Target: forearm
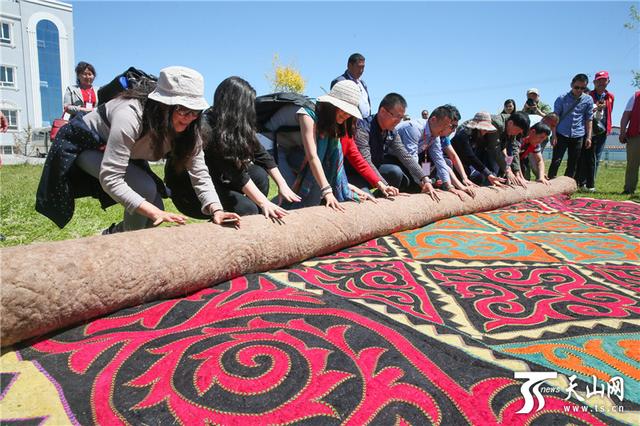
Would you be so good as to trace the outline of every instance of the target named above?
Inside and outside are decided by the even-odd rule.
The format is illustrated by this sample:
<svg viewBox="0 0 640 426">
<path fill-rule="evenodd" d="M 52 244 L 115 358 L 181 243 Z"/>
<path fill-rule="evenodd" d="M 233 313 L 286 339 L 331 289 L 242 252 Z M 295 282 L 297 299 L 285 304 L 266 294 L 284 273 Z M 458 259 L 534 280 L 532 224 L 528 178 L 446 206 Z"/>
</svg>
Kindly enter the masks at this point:
<svg viewBox="0 0 640 426">
<path fill-rule="evenodd" d="M 625 111 L 622 116 L 620 123 L 620 131 L 626 133 L 627 127 L 629 123 L 631 115 L 631 111 Z"/>
<path fill-rule="evenodd" d="M 535 157 L 537 167 L 534 171 L 536 174 L 536 178 L 539 179 L 545 176 L 545 172 L 544 174 L 545 168 L 544 159 L 542 155 L 538 154 Z"/>
<path fill-rule="evenodd" d="M 266 171 L 269 175 L 274 181 L 279 189 L 285 188 L 289 188 L 289 187 L 281 173 L 277 167 L 274 167 Z"/>
<path fill-rule="evenodd" d="M 463 180 L 469 179 L 467 175 L 461 160 L 451 145 L 445 149 L 447 154 L 447 155 L 452 162 L 454 168 L 459 174 Z"/>
<path fill-rule="evenodd" d="M 324 188 L 329 185 L 330 185 L 327 178 L 325 174 L 321 163 L 317 155 L 314 155 L 309 158 L 308 163 L 310 167 L 313 176 L 320 187 L 320 188 Z"/>
<path fill-rule="evenodd" d="M 145 200 L 138 206 L 135 212 L 152 220 L 156 220 L 156 217 L 164 211 L 157 207 L 153 204 Z"/>
<path fill-rule="evenodd" d="M 447 166 L 447 172 L 449 173 L 450 181 L 453 186 L 458 189 L 463 189 L 466 187 L 462 183 L 457 177 L 454 172 L 451 168 Z"/>
<path fill-rule="evenodd" d="M 586 131 L 585 138 L 590 140 L 592 135 L 592 120 L 588 120 L 586 123 Z"/>
<path fill-rule="evenodd" d="M 242 192 L 252 201 L 258 206 L 262 206 L 266 202 L 268 202 L 268 200 L 264 194 L 260 191 L 252 180 L 249 180 L 242 188 Z"/>
</svg>

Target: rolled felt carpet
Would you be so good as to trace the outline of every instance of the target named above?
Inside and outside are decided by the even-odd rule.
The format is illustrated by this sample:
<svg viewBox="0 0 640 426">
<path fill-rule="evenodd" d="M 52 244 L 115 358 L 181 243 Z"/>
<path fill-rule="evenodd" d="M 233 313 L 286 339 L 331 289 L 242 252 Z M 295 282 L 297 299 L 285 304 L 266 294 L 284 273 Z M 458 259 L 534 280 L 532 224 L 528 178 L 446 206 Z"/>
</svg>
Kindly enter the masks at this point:
<svg viewBox="0 0 640 426">
<path fill-rule="evenodd" d="M 454 194 L 440 193 L 441 201 L 437 203 L 424 194 L 397 197 L 393 200 L 381 199 L 376 203 L 345 203 L 346 212 L 337 212 L 322 206 L 293 211 L 280 223 L 258 216 L 243 217 L 240 229 L 222 227 L 207 223 L 165 227 L 111 235 L 7 248 L 1 249 L 2 265 L 0 273 L 2 292 L 0 312 L 1 345 L 6 346 L 124 308 L 147 302 L 186 294 L 244 274 L 271 270 L 402 230 L 413 229 L 444 218 L 495 209 L 528 199 L 575 192 L 576 186 L 574 179 L 562 177 L 552 180 L 550 186 L 532 182 L 527 188 L 509 188 L 505 189 L 479 188 L 474 199 L 467 197 L 462 201 Z"/>
</svg>

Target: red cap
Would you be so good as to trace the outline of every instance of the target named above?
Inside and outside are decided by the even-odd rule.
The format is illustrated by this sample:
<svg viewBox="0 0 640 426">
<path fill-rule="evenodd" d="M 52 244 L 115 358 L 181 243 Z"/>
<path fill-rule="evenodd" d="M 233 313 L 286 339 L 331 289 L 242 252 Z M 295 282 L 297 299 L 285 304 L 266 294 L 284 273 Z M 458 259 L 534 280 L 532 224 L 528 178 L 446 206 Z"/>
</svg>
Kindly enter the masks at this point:
<svg viewBox="0 0 640 426">
<path fill-rule="evenodd" d="M 604 79 L 609 79 L 609 73 L 606 71 L 600 71 L 595 74 L 594 82 L 595 80 Z"/>
</svg>

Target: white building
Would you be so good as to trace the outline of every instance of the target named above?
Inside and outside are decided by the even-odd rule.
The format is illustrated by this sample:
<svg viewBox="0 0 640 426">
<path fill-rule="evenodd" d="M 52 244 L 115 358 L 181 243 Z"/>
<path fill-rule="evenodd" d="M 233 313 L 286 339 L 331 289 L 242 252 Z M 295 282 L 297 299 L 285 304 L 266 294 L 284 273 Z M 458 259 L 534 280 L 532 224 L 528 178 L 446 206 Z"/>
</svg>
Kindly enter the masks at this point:
<svg viewBox="0 0 640 426">
<path fill-rule="evenodd" d="M 74 47 L 72 5 L 55 0 L 0 0 L 0 108 L 9 121 L 9 129 L 7 133 L 0 133 L 0 154 L 11 154 L 15 152 L 16 136 L 23 137 L 26 129 L 30 127 L 33 131 L 33 140 L 28 149 L 27 155 L 33 154 L 38 147 L 41 153 L 48 143 L 48 131 L 53 120 L 61 116 L 63 109 L 63 94 L 66 87 L 75 82 L 74 68 L 75 64 Z"/>
</svg>

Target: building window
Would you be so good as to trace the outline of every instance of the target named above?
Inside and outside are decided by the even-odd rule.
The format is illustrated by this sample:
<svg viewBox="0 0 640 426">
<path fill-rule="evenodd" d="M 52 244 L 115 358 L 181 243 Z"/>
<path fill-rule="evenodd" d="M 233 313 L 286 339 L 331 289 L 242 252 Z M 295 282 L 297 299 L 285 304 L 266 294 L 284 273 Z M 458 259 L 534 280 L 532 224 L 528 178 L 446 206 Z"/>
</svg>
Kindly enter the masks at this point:
<svg viewBox="0 0 640 426">
<path fill-rule="evenodd" d="M 57 118 L 61 115 L 63 107 L 62 98 L 61 75 L 59 33 L 58 29 L 53 22 L 46 20 L 40 20 L 36 26 L 36 34 L 37 40 L 40 83 L 40 89 L 43 126 L 48 126 Z"/>
<path fill-rule="evenodd" d="M 17 110 L 9 109 L 1 109 L 2 113 L 4 114 L 7 119 L 8 123 L 8 129 L 11 130 L 18 130 L 18 122 L 17 118 L 18 118 Z"/>
<path fill-rule="evenodd" d="M 12 44 L 11 33 L 11 24 L 7 22 L 1 22 L 0 25 L 0 43 L 3 44 L 10 45 Z"/>
<path fill-rule="evenodd" d="M 2 153 L 5 155 L 12 155 L 13 153 L 13 147 L 9 145 L 3 145 L 2 148 Z"/>
<path fill-rule="evenodd" d="M 5 87 L 16 87 L 15 80 L 15 67 L 10 66 L 6 66 L 2 65 L 4 66 L 0 66 L 0 86 Z"/>
</svg>

